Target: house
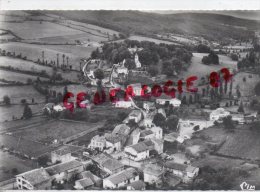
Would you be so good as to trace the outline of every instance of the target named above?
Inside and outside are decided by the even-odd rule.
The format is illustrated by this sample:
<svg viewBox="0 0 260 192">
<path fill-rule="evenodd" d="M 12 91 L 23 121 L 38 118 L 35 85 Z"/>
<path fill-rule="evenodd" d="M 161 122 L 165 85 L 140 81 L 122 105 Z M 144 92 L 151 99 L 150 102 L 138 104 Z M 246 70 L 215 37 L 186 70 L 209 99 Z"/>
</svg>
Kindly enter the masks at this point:
<svg viewBox="0 0 260 192">
<path fill-rule="evenodd" d="M 80 172 L 79 177 L 80 179 L 76 181 L 75 182 L 74 188 L 78 190 L 88 189 L 94 186 L 98 187 L 102 187 L 102 179 L 95 175 L 89 171 L 85 171 L 81 173 Z"/>
<path fill-rule="evenodd" d="M 113 135 L 119 135 L 128 136 L 130 132 L 130 127 L 125 124 L 120 124 L 116 126 L 112 132 Z"/>
<path fill-rule="evenodd" d="M 150 128 L 150 129 L 153 133 L 154 134 L 154 138 L 158 139 L 162 139 L 163 137 L 163 129 L 159 127 L 155 126 L 153 127 Z"/>
<path fill-rule="evenodd" d="M 89 188 L 94 186 L 94 185 L 93 181 L 89 178 L 83 178 L 85 179 L 76 180 L 75 183 L 74 187 L 76 190 L 80 190 L 89 189 Z"/>
<path fill-rule="evenodd" d="M 135 161 L 140 161 L 149 158 L 149 151 L 154 149 L 154 145 L 152 141 L 148 140 L 144 140 L 146 141 L 140 142 L 139 143 L 129 146 L 125 147 L 124 151 L 126 156 L 127 157 Z"/>
<path fill-rule="evenodd" d="M 157 186 L 161 184 L 162 183 L 162 179 L 164 172 L 163 168 L 158 166 L 159 165 L 153 164 L 147 164 L 144 169 L 143 171 L 144 175 L 144 182 L 151 184 L 154 184 L 154 182 Z"/>
<path fill-rule="evenodd" d="M 128 138 L 125 146 L 127 146 L 137 144 L 140 138 L 140 134 L 141 130 L 138 128 L 137 128 L 133 130 Z"/>
<path fill-rule="evenodd" d="M 217 108 L 217 109 L 212 111 L 210 114 L 210 120 L 215 121 L 216 121 L 222 118 L 226 117 L 230 115 L 230 112 L 225 110 L 224 108 Z"/>
<path fill-rule="evenodd" d="M 132 87 L 133 92 L 135 96 L 141 96 L 142 94 L 142 87 L 141 83 L 134 83 L 136 84 L 131 84 L 127 86 L 127 89 L 131 89 L 128 87 Z"/>
<path fill-rule="evenodd" d="M 244 115 L 240 114 L 232 114 L 231 117 L 232 115 L 232 120 L 238 124 L 244 124 L 245 123 L 245 119 Z"/>
<path fill-rule="evenodd" d="M 67 181 L 73 177 L 76 174 L 83 172 L 84 168 L 82 163 L 76 160 L 72 160 L 74 161 L 64 162 L 66 163 L 61 163 L 48 167 L 45 169 L 51 177 L 55 179 L 57 182 L 62 183 L 65 181 Z"/>
<path fill-rule="evenodd" d="M 17 175 L 16 178 L 16 182 L 19 190 L 44 190 L 51 189 L 51 182 L 52 180 L 50 176 L 47 171 L 43 168 L 38 168 L 40 169 L 36 169 Z"/>
<path fill-rule="evenodd" d="M 134 182 L 133 182 L 127 186 L 127 190 L 136 190 L 140 191 L 145 190 L 145 183 L 143 181 L 139 180 Z"/>
<path fill-rule="evenodd" d="M 126 140 L 126 137 L 122 135 L 121 135 L 105 134 L 106 144 L 106 148 L 110 148 L 113 151 L 121 151 L 122 147 Z"/>
<path fill-rule="evenodd" d="M 174 107 L 180 107 L 181 103 L 181 99 L 180 101 L 179 99 L 170 97 L 170 96 L 163 95 L 161 96 L 160 97 L 156 99 L 156 103 L 162 105 L 168 104 L 173 106 Z"/>
<path fill-rule="evenodd" d="M 103 188 L 106 189 L 117 189 L 122 188 L 128 185 L 129 184 L 139 180 L 139 173 L 133 168 L 128 168 L 120 172 L 110 176 L 109 177 L 104 179 L 103 182 Z"/>
<path fill-rule="evenodd" d="M 156 111 L 154 111 L 150 113 L 145 116 L 143 121 L 143 125 L 146 127 L 153 127 L 154 125 L 153 121 L 155 114 L 156 116 Z"/>
<path fill-rule="evenodd" d="M 129 114 L 128 119 L 130 120 L 134 120 L 135 123 L 137 123 L 141 121 L 142 117 L 142 112 L 139 110 L 134 110 Z"/>
<path fill-rule="evenodd" d="M 85 171 L 79 174 L 79 176 L 80 179 L 86 178 L 90 178 L 94 184 L 94 186 L 101 187 L 102 185 L 102 179 L 97 176 L 91 172 L 89 171 Z"/>
<path fill-rule="evenodd" d="M 182 164 L 176 163 L 173 161 L 167 161 L 164 165 L 165 169 L 171 172 L 175 175 L 181 178 L 184 182 L 188 182 L 195 178 L 198 174 L 199 170 L 199 168 L 191 166 L 191 165 Z"/>
<path fill-rule="evenodd" d="M 163 152 L 164 143 L 163 140 L 154 138 L 152 138 L 151 141 L 153 142 L 154 146 L 154 150 L 155 150 L 159 153 L 157 154 L 162 154 Z"/>
<path fill-rule="evenodd" d="M 143 108 L 147 111 L 152 111 L 156 109 L 154 102 L 150 102 L 147 101 L 143 102 Z"/>
<path fill-rule="evenodd" d="M 172 157 L 174 162 L 176 163 L 183 164 L 190 164 L 190 160 L 188 159 L 184 153 L 176 153 L 170 156 Z"/>
<path fill-rule="evenodd" d="M 109 174 L 114 174 L 119 172 L 123 170 L 124 169 L 124 165 L 122 163 L 115 159 L 111 156 L 105 153 L 104 153 L 97 155 L 92 158 L 93 162 L 95 162 L 99 167 L 99 168 L 103 170 Z"/>
<path fill-rule="evenodd" d="M 56 150 L 51 152 L 51 162 L 54 163 L 58 162 L 62 163 L 70 161 L 75 160 L 75 159 L 76 158 L 71 155 L 72 153 L 80 150 L 81 148 L 82 147 L 74 146 L 64 146 L 60 147 L 60 148 Z"/>
<path fill-rule="evenodd" d="M 154 132 L 152 130 L 148 129 L 141 131 L 140 134 L 140 138 L 143 139 L 149 139 L 154 138 Z"/>
<path fill-rule="evenodd" d="M 137 68 L 141 68 L 142 66 L 139 60 L 138 54 L 136 52 L 135 57 L 135 59 L 134 59 L 136 67 Z"/>
<path fill-rule="evenodd" d="M 101 136 L 98 135 L 94 136 L 91 140 L 90 145 L 89 143 L 88 148 L 92 149 L 96 149 L 97 147 L 100 151 L 104 151 L 103 150 L 106 146 L 106 140 L 104 136 Z"/>
<path fill-rule="evenodd" d="M 115 102 L 115 107 L 118 108 L 128 108 L 132 107 L 132 101 L 125 101 L 122 100 Z"/>
</svg>

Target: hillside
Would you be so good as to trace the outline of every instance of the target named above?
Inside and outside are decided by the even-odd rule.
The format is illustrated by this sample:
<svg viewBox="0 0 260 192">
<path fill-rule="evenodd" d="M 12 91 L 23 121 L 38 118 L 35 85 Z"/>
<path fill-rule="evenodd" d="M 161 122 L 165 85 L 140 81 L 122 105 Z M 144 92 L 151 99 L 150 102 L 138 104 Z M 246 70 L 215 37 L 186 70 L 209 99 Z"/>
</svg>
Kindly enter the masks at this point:
<svg viewBox="0 0 260 192">
<path fill-rule="evenodd" d="M 243 19 L 225 15 L 204 13 L 183 13 L 162 15 L 162 14 L 151 13 L 136 11 L 109 11 L 104 10 L 100 11 L 47 11 L 50 13 L 65 17 L 69 19 L 98 25 L 106 27 L 129 34 L 134 34 L 147 35 L 151 36 L 155 34 L 168 32 L 182 34 L 186 34 L 206 37 L 209 39 L 225 40 L 225 38 L 244 39 L 253 34 L 252 30 L 260 29 L 260 22 L 256 21 Z"/>
</svg>

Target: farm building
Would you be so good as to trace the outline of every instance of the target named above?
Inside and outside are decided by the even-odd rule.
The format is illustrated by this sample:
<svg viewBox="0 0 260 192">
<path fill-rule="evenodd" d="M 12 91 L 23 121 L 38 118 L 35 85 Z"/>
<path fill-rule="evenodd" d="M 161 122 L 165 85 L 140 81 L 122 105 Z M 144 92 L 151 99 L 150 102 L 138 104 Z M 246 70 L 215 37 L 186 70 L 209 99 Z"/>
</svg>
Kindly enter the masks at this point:
<svg viewBox="0 0 260 192">
<path fill-rule="evenodd" d="M 60 147 L 60 148 L 56 150 L 51 152 L 51 159 L 52 163 L 60 162 L 62 163 L 70 161 L 75 160 L 75 159 L 76 158 L 71 155 L 72 153 L 77 151 L 81 149 L 81 147 L 73 146 L 64 146 Z"/>
<path fill-rule="evenodd" d="M 132 183 L 139 180 L 139 175 L 137 171 L 133 168 L 129 168 L 120 172 L 110 176 L 107 178 L 103 180 L 103 188 L 108 189 L 118 189 L 126 186 L 127 184 Z"/>
</svg>

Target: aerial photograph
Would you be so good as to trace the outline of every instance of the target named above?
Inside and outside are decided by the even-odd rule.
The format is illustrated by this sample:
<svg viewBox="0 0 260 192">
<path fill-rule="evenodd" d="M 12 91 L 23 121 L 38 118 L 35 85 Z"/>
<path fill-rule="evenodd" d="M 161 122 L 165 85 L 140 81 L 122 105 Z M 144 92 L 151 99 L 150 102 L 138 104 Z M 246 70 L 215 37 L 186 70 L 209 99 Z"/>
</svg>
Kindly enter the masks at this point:
<svg viewBox="0 0 260 192">
<path fill-rule="evenodd" d="M 72 11 L 50 10 L 27 10 L 5 11 L 1 10 L 0 15 L 0 190 L 188 190 L 260 190 L 260 11 L 184 11 L 98 10 L 77 10 Z"/>
</svg>

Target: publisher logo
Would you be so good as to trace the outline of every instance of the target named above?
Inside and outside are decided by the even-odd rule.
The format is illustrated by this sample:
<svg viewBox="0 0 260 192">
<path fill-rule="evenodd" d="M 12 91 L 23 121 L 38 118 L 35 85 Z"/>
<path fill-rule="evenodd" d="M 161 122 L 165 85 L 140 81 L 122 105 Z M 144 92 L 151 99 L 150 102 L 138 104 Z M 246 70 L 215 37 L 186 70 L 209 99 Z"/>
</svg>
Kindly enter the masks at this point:
<svg viewBox="0 0 260 192">
<path fill-rule="evenodd" d="M 245 182 L 244 182 L 240 184 L 241 191 L 242 190 L 254 191 L 255 190 L 255 186 L 253 185 L 251 185 Z"/>
</svg>

